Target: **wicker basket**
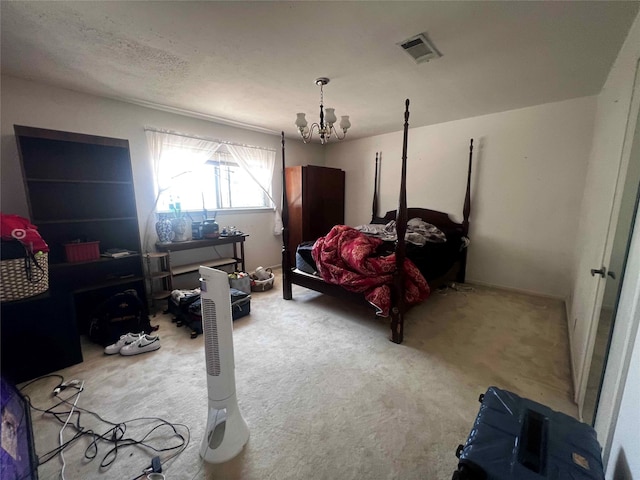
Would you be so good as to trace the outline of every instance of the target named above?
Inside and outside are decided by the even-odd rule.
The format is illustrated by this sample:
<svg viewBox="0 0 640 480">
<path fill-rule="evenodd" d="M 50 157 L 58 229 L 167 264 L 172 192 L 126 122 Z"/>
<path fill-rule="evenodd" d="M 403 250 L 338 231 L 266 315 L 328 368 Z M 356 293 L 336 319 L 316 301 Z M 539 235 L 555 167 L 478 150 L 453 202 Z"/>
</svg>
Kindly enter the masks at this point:
<svg viewBox="0 0 640 480">
<path fill-rule="evenodd" d="M 0 302 L 6 302 L 18 300 L 38 295 L 48 290 L 49 286 L 48 277 L 48 253 L 39 253 L 32 258 L 28 257 L 0 260 Z"/>
<path fill-rule="evenodd" d="M 270 274 L 270 278 L 266 280 L 259 280 L 254 274 L 250 274 L 251 282 L 251 292 L 263 292 L 272 289 L 274 285 L 274 281 L 275 277 L 270 268 L 265 270 Z"/>
</svg>

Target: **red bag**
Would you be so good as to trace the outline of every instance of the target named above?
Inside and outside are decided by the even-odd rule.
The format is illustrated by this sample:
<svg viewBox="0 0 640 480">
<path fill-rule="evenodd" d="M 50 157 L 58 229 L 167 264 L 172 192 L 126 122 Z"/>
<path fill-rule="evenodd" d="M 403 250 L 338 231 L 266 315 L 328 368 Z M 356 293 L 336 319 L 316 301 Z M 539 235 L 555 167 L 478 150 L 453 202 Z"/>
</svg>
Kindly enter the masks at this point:
<svg viewBox="0 0 640 480">
<path fill-rule="evenodd" d="M 49 252 L 49 248 L 47 244 L 42 238 L 37 230 L 36 226 L 32 224 L 25 218 L 16 215 L 0 213 L 0 235 L 3 240 L 17 240 L 22 243 L 28 252 L 32 254 L 39 252 Z"/>
</svg>

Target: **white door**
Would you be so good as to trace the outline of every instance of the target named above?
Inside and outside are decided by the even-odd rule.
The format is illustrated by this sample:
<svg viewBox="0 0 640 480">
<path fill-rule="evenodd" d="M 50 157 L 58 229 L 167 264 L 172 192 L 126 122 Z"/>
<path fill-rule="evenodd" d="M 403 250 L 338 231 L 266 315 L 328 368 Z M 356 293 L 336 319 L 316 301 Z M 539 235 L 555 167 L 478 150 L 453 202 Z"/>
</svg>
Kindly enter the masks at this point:
<svg viewBox="0 0 640 480">
<path fill-rule="evenodd" d="M 603 279 L 604 284 L 602 304 L 597 321 L 593 343 L 589 372 L 584 383 L 586 389 L 583 397 L 582 420 L 590 424 L 594 423 L 603 378 L 618 309 L 633 231 L 639 226 L 633 224 L 636 218 L 640 193 L 640 122 L 636 119 L 630 158 L 622 191 L 622 195 L 609 262 L 597 272 Z"/>
<path fill-rule="evenodd" d="M 595 127 L 596 134 L 585 189 L 582 214 L 577 246 L 581 254 L 575 274 L 575 286 L 568 318 L 575 391 L 575 399 L 581 415 L 591 364 L 593 350 L 605 292 L 606 276 L 594 272 L 607 270 L 613 249 L 618 217 L 623 194 L 640 101 L 640 80 L 636 63 L 635 81 L 632 87 L 633 94 L 630 102 L 619 102 L 620 92 L 604 90 L 598 102 L 597 118 L 604 123 Z"/>
</svg>

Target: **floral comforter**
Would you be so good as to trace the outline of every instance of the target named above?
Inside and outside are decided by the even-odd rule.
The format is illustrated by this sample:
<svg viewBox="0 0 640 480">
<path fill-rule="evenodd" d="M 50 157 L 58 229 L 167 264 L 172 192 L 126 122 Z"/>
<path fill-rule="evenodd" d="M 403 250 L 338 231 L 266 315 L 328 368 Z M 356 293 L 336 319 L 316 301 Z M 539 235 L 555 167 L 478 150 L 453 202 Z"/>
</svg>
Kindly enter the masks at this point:
<svg viewBox="0 0 640 480">
<path fill-rule="evenodd" d="M 391 305 L 392 276 L 395 269 L 395 254 L 380 256 L 376 255 L 376 249 L 383 243 L 381 239 L 365 235 L 354 228 L 344 225 L 337 225 L 325 236 L 315 242 L 312 252 L 320 276 L 328 283 L 339 285 L 350 291 L 363 293 L 367 301 L 376 307 L 378 315 L 388 316 Z M 421 302 L 429 296 L 430 290 L 426 281 L 415 265 L 409 260 L 405 258 L 405 302 L 409 305 Z"/>
</svg>

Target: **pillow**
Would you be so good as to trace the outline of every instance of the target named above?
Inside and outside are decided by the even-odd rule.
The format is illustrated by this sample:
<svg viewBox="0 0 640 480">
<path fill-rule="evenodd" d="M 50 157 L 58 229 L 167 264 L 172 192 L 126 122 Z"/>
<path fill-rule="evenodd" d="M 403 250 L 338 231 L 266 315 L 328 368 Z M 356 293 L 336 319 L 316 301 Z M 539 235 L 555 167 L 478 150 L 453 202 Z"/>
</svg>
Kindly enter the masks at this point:
<svg viewBox="0 0 640 480">
<path fill-rule="evenodd" d="M 425 237 L 426 242 L 437 243 L 443 243 L 447 241 L 446 235 L 438 228 L 436 226 L 426 222 L 419 218 L 412 218 L 407 223 L 407 232 L 419 234 Z"/>
</svg>

